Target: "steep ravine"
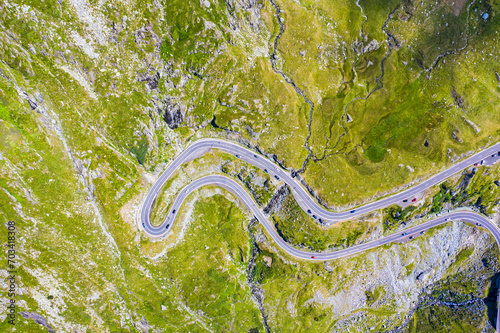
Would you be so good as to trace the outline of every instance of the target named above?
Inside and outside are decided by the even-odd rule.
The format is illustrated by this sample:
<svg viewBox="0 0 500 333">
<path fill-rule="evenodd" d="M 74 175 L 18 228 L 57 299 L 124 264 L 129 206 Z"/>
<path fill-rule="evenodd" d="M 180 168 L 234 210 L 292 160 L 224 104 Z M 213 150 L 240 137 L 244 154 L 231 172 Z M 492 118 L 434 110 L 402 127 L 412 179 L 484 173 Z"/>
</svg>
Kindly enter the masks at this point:
<svg viewBox="0 0 500 333">
<path fill-rule="evenodd" d="M 271 331 L 267 321 L 267 316 L 263 304 L 264 295 L 263 291 L 258 284 L 254 279 L 255 271 L 255 262 L 257 255 L 259 251 L 252 228 L 258 221 L 254 218 L 248 224 L 247 228 L 252 240 L 251 255 L 247 269 L 246 273 L 247 275 L 247 282 L 251 290 L 252 295 L 254 296 L 262 316 L 262 320 L 265 327 L 267 333 L 270 333 Z"/>
</svg>

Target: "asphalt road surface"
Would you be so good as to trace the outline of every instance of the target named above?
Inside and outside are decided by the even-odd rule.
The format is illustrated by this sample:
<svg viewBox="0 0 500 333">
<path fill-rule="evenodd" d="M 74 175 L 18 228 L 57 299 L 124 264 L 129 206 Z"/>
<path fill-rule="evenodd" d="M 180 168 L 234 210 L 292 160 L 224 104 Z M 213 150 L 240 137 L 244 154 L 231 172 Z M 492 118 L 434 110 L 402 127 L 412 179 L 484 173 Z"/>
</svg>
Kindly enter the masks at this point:
<svg viewBox="0 0 500 333">
<path fill-rule="evenodd" d="M 212 185 L 224 188 L 238 197 L 242 202 L 264 226 L 272 238 L 284 251 L 293 256 L 301 259 L 321 261 L 336 259 L 352 255 L 375 248 L 388 243 L 408 241 L 423 234 L 428 229 L 452 220 L 460 220 L 488 230 L 493 236 L 500 248 L 500 231 L 495 225 L 482 215 L 468 211 L 453 212 L 400 232 L 375 240 L 350 247 L 346 249 L 329 252 L 314 253 L 297 249 L 284 241 L 269 222 L 253 199 L 244 188 L 235 181 L 224 176 L 215 175 L 199 178 L 183 188 L 176 198 L 164 222 L 158 228 L 152 225 L 150 219 L 151 208 L 164 184 L 179 166 L 210 151 L 210 149 L 218 149 L 233 154 L 238 158 L 256 166 L 267 172 L 278 181 L 283 181 L 292 189 L 292 193 L 303 210 L 321 220 L 326 225 L 345 220 L 394 204 L 402 204 L 404 200 L 411 202 L 413 197 L 420 192 L 443 181 L 452 175 L 475 164 L 491 164 L 496 162 L 500 153 L 500 143 L 481 151 L 426 180 L 404 191 L 345 212 L 332 212 L 320 207 L 296 179 L 292 178 L 289 172 L 283 169 L 268 159 L 251 150 L 223 140 L 213 139 L 204 139 L 195 142 L 179 155 L 166 169 L 161 175 L 144 200 L 140 215 L 140 221 L 145 232 L 151 237 L 161 237 L 170 231 L 181 206 L 186 197 L 193 191 L 203 186 Z M 500 332 L 500 307 L 498 307 L 497 318 L 497 331 Z"/>
<path fill-rule="evenodd" d="M 212 175 L 200 178 L 194 181 L 182 189 L 176 198 L 171 208 L 167 218 L 161 226 L 157 227 L 153 226 L 149 223 L 145 223 L 143 227 L 147 234 L 153 237 L 160 237 L 166 234 L 172 227 L 175 219 L 183 202 L 190 193 L 201 187 L 209 185 L 213 185 L 224 188 L 235 195 L 254 215 L 264 226 L 273 239 L 284 251 L 293 256 L 302 259 L 322 261 L 336 259 L 352 255 L 381 246 L 388 243 L 408 241 L 422 234 L 428 229 L 453 220 L 461 220 L 483 228 L 489 230 L 495 238 L 500 247 L 500 232 L 495 225 L 482 215 L 469 211 L 459 211 L 444 215 L 419 225 L 374 241 L 364 243 L 341 250 L 337 250 L 333 252 L 328 252 L 316 253 L 297 249 L 284 241 L 275 230 L 274 226 L 270 223 L 254 200 L 240 184 L 233 180 L 227 177 L 219 175 Z"/>
<path fill-rule="evenodd" d="M 489 164 L 499 158 L 500 148 L 500 142 L 462 161 L 418 184 L 403 191 L 393 195 L 344 212 L 333 212 L 322 208 L 300 183 L 292 177 L 289 171 L 283 169 L 270 160 L 256 152 L 233 143 L 218 139 L 204 139 L 195 142 L 180 154 L 163 172 L 146 197 L 141 215 L 141 220 L 144 224 L 149 222 L 149 216 L 152 204 L 166 182 L 179 166 L 210 151 L 210 149 L 217 149 L 232 154 L 245 161 L 267 171 L 274 180 L 284 181 L 290 187 L 297 202 L 306 213 L 322 220 L 323 224 L 327 225 L 337 222 L 347 220 L 360 215 L 395 204 L 404 204 L 404 200 L 410 203 L 417 194 L 430 187 L 440 183 L 452 175 L 475 164 L 481 165 L 481 161 L 488 159 Z"/>
</svg>

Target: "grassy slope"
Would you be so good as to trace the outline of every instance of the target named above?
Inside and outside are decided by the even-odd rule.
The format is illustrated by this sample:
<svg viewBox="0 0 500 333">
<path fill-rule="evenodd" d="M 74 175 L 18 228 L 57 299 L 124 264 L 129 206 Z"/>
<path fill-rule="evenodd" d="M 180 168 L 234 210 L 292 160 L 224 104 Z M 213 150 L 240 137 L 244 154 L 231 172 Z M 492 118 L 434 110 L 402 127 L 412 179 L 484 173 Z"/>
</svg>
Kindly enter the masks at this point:
<svg viewBox="0 0 500 333">
<path fill-rule="evenodd" d="M 250 28 L 247 12 L 239 8 L 234 14 L 241 28 L 237 33 L 230 30 L 225 1 L 213 2 L 209 11 L 199 6 L 199 2 L 173 1 L 161 9 L 139 2 L 119 3 L 96 10 L 93 15 L 106 18 L 105 31 L 116 26 L 115 41 L 100 42 L 90 27 L 79 20 L 76 10 L 67 2 L 22 0 L 14 2 L 28 6 L 27 12 L 18 7 L 2 4 L 0 107 L 0 211 L 2 222 L 15 219 L 19 227 L 20 285 L 24 294 L 18 298 L 22 310 L 40 312 L 57 330 L 91 329 L 116 331 L 132 327 L 144 317 L 151 325 L 169 330 L 185 329 L 197 332 L 211 324 L 221 330 L 264 329 L 243 274 L 249 258 L 249 239 L 245 232 L 246 219 L 232 204 L 218 196 L 195 203 L 193 223 L 187 228 L 185 241 L 156 261 L 145 258 L 160 252 L 171 240 L 154 243 L 140 236 L 129 213 L 122 213 L 125 207 L 147 191 L 150 185 L 144 174 L 172 158 L 185 141 L 196 137 L 194 127 L 204 123 L 208 127 L 198 132 L 208 136 L 224 133 L 206 124 L 215 114 L 219 125 L 237 132 L 232 138 L 246 138 L 283 161 L 287 167 L 299 168 L 307 152 L 302 147 L 307 134 L 308 106 L 270 67 L 268 51 L 277 29 L 273 6 L 263 1 L 259 31 Z M 327 202 L 346 203 L 397 185 L 446 164 L 446 147 L 450 147 L 458 154 L 498 138 L 496 110 L 499 89 L 491 68 L 497 66 L 495 42 L 498 16 L 493 11 L 488 22 L 475 21 L 469 52 L 448 57 L 428 79 L 411 59 L 420 48 L 433 57 L 436 52 L 436 40 L 415 39 L 415 49 L 393 51 L 385 64 L 384 89 L 376 92 L 368 101 L 355 103 L 347 111 L 354 119 L 339 151 L 350 154 L 329 157 L 322 162 L 310 164 L 305 177 Z M 352 67 L 355 56 L 350 53 L 363 19 L 353 3 L 322 4 L 282 2 L 287 29 L 277 48 L 284 60 L 284 70 L 316 102 L 312 137 L 313 152 L 321 153 L 326 133 L 335 139 L 339 134 L 340 115 L 346 101 L 373 88 L 385 44 L 377 51 L 363 55 Z M 272 279 L 260 261 L 257 270 L 266 293 L 266 309 L 271 312 L 272 326 L 286 330 L 303 328 L 326 329 L 332 325 L 323 306 L 304 304 L 318 289 L 344 287 L 335 276 L 324 282 L 320 265 L 282 262 L 272 250 L 264 253 L 273 257 Z M 385 40 L 380 28 L 389 8 L 360 1 L 369 20 L 362 26 L 369 39 Z M 184 103 L 185 123 L 173 131 L 162 122 L 158 101 L 171 98 Z M 392 21 L 388 27 L 400 40 L 414 38 L 416 14 L 414 22 Z M 162 71 L 158 90 L 150 93 L 138 76 L 151 73 Z M 287 317 L 272 310 L 286 308 L 290 294 L 298 300 L 298 315 Z M 385 307 L 375 301 L 369 312 L 374 317 L 393 316 L 392 304 Z M 327 234 L 323 244 L 335 244 L 347 238 L 349 229 Z M 148 32 L 140 43 L 135 32 L 148 26 L 160 39 L 173 41 L 168 48 Z M 465 101 L 464 109 L 453 107 L 449 81 Z M 21 320 L 16 329 L 33 332 L 41 328 L 31 321 Z M 97 211 L 91 203 L 82 179 L 93 183 Z M 80 35 L 98 57 L 92 58 L 85 47 L 76 45 L 74 34 Z M 19 91 L 28 93 L 43 109 L 33 110 Z M 307 236 L 320 237 L 320 229 L 304 224 Z M 347 260 L 350 268 L 362 270 L 369 266 L 356 266 L 363 256 Z M 478 136 L 462 117 L 474 121 L 482 130 Z M 72 160 L 51 120 L 60 129 L 77 167 Z M 449 135 L 455 129 L 463 143 L 458 145 Z M 412 165 L 416 174 L 397 166 L 401 163 Z M 296 243 L 305 243 L 304 235 L 294 234 Z M 334 30 L 325 26 L 334 18 L 338 25 Z M 337 44 L 321 44 L 335 35 Z M 204 29 L 207 21 L 214 22 L 216 29 Z M 336 18 L 348 12 L 351 22 Z M 333 264 L 340 273 L 346 261 Z M 431 145 L 422 149 L 422 140 L 427 137 Z M 345 62 L 335 63 L 345 50 Z M 281 296 L 276 284 L 287 290 Z M 408 121 L 420 125 L 405 128 Z M 480 192 L 495 193 L 482 186 Z M 305 58 L 296 54 L 307 49 Z M 170 60 L 171 71 L 163 69 Z M 233 107 L 220 106 L 219 100 Z M 4 320 L 1 331 L 9 326 Z M 192 23 L 186 27 L 184 17 Z"/>
</svg>

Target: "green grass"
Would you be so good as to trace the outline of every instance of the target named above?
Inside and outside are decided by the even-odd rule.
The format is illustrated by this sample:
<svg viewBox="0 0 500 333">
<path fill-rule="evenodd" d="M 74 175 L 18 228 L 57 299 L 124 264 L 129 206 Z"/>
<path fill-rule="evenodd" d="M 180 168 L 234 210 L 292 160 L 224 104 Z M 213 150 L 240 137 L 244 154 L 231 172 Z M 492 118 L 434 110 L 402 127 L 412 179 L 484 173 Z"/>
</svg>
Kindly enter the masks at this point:
<svg viewBox="0 0 500 333">
<path fill-rule="evenodd" d="M 207 175 L 218 174 L 234 179 L 247 189 L 254 199 L 260 206 L 264 206 L 271 198 L 277 187 L 271 181 L 269 174 L 253 166 L 247 164 L 231 155 L 217 150 L 214 150 L 209 153 L 202 156 L 181 166 L 167 181 L 160 192 L 152 208 L 151 215 L 152 223 L 156 225 L 162 223 L 171 204 L 179 191 L 191 181 Z"/>
<path fill-rule="evenodd" d="M 453 265 L 459 265 L 464 261 L 468 259 L 473 254 L 474 250 L 473 248 L 466 248 L 462 250 L 461 250 L 457 256 Z"/>
<path fill-rule="evenodd" d="M 376 302 L 382 297 L 383 297 L 384 291 L 382 286 L 380 286 L 373 290 L 369 290 L 365 291 L 366 299 L 368 301 L 366 301 L 369 306 L 373 305 Z"/>
<path fill-rule="evenodd" d="M 168 252 L 168 259 L 162 268 L 169 272 L 169 278 L 175 291 L 177 300 L 183 302 L 194 311 L 203 311 L 205 318 L 211 318 L 207 321 L 219 330 L 232 331 L 236 329 L 248 330 L 256 326 L 261 331 L 263 327 L 260 314 L 253 301 L 246 280 L 245 270 L 248 264 L 250 247 L 248 236 L 245 231 L 247 219 L 235 205 L 220 195 L 218 195 L 196 202 L 193 214 L 197 217 L 188 228 L 185 240 L 180 244 Z M 165 302 L 171 307 L 177 307 L 176 302 Z M 163 314 L 170 317 L 169 310 Z M 157 299 L 158 303 L 163 303 L 161 299 Z"/>
<path fill-rule="evenodd" d="M 383 224 L 384 232 L 390 232 L 394 230 L 402 224 L 407 222 L 414 214 L 416 209 L 418 211 L 417 207 L 410 205 L 403 209 L 402 207 L 398 206 L 391 206 L 383 210 L 386 213 Z"/>
<path fill-rule="evenodd" d="M 145 161 L 147 152 L 148 152 L 148 145 L 146 140 L 141 140 L 137 145 L 130 148 L 130 150 L 136 157 L 139 164 L 143 165 Z"/>
<path fill-rule="evenodd" d="M 26 292 L 19 296 L 23 310 L 42 314 L 57 331 L 113 331 L 132 330 L 143 317 L 152 326 L 165 331 L 204 331 L 203 325 L 212 324 L 213 331 L 264 331 L 261 318 L 245 280 L 251 241 L 246 231 L 247 215 L 219 195 L 195 202 L 192 216 L 187 205 L 182 209 L 192 220 L 179 244 L 166 250 L 166 255 L 152 260 L 181 234 L 178 228 L 168 240 L 153 242 L 141 235 L 134 225 L 135 209 L 151 186 L 149 174 L 192 141 L 204 137 L 224 137 L 249 144 L 273 155 L 288 168 L 300 169 L 308 151 L 303 146 L 308 132 L 309 108 L 296 91 L 272 70 L 268 52 L 279 28 L 270 2 L 258 1 L 260 19 L 258 29 L 251 26 L 252 12 L 241 7 L 228 7 L 225 1 L 210 2 L 211 8 L 200 7 L 200 1 L 160 1 L 160 8 L 135 1 L 103 6 L 88 2 L 95 21 L 87 26 L 70 3 L 53 1 L 17 0 L 2 9 L 4 32 L 0 37 L 0 153 L 0 221 L 15 220 L 19 227 L 20 282 Z M 469 48 L 440 62 L 429 77 L 418 67 L 417 60 L 427 67 L 437 55 L 462 41 L 466 11 L 453 18 L 446 7 L 437 8 L 425 23 L 425 10 L 433 9 L 433 2 L 427 1 L 397 10 L 386 28 L 403 44 L 385 61 L 383 87 L 364 101 L 356 101 L 346 109 L 354 122 L 341 124 L 349 131 L 323 161 L 310 162 L 304 177 L 326 203 L 336 206 L 359 201 L 448 166 L 447 149 L 458 155 L 499 140 L 498 106 L 500 91 L 494 72 L 498 67 L 496 39 L 499 22 L 498 6 L 493 3 L 488 21 L 477 19 L 489 2 L 476 3 L 469 14 L 471 35 Z M 359 1 L 368 18 L 363 25 L 364 45 L 376 38 L 381 48 L 358 57 L 352 50 L 364 19 L 354 2 L 279 1 L 286 28 L 277 48 L 285 72 L 315 104 L 310 141 L 313 153 L 320 155 L 328 140 L 331 147 L 343 131 L 339 124 L 344 107 L 356 96 L 363 97 L 376 86 L 381 60 L 387 50 L 382 24 L 397 2 Z M 273 331 L 333 331 L 339 321 L 358 311 L 366 311 L 367 320 L 352 330 L 375 327 L 381 331 L 380 317 L 395 322 L 396 295 L 376 292 L 380 286 L 355 284 L 352 272 L 374 272 L 373 253 L 388 256 L 402 247 L 392 245 L 330 264 L 334 272 L 325 271 L 323 263 L 305 263 L 259 242 L 255 279 L 263 284 L 265 308 Z M 291 243 L 315 249 L 350 246 L 365 239 L 380 224 L 373 222 L 342 223 L 326 231 L 305 215 L 290 198 L 276 215 L 276 225 Z M 260 205 L 265 205 L 275 189 L 266 175 L 252 167 L 224 156 L 200 159 L 184 167 L 154 209 L 159 219 L 175 189 L 224 162 L 224 173 L 241 181 Z M 439 192 L 429 208 L 437 211 L 446 204 L 477 205 L 484 213 L 491 214 L 498 203 L 498 167 L 480 168 L 467 189 L 450 200 L 448 187 Z M 319 291 L 325 297 L 346 299 L 341 290 L 358 290 L 360 298 L 370 294 L 370 309 L 349 309 L 340 314 L 337 307 L 312 300 Z M 171 131 L 162 120 L 161 100 L 168 98 L 181 105 L 186 118 L 179 128 Z M 391 209 L 386 212 L 389 230 L 418 211 Z M 149 92 L 138 77 L 161 72 L 158 90 Z M 459 276 L 447 286 L 458 292 L 472 291 L 476 285 Z M 458 255 L 452 270 L 476 264 L 466 250 Z M 91 25 L 102 21 L 106 29 L 116 28 L 99 43 Z M 84 39 L 98 56 L 92 59 L 74 40 L 75 33 Z M 40 331 L 42 326 L 21 318 L 17 331 Z M 21 90 L 34 101 L 43 96 L 40 108 L 32 111 Z M 463 106 L 456 108 L 452 89 L 465 100 Z M 137 30 L 150 29 L 140 43 L 136 42 Z M 216 115 L 217 124 L 233 132 L 213 128 L 209 122 Z M 262 255 L 273 257 L 272 267 L 264 266 Z M 465 119 L 471 120 L 482 129 L 478 135 Z M 409 21 L 400 17 L 410 8 L 413 16 Z M 5 321 L 0 324 L 0 332 L 12 329 Z M 400 274 L 416 270 L 411 263 Z M 88 197 L 87 185 L 92 189 L 94 198 Z M 440 309 L 443 317 L 454 315 Z M 453 131 L 462 143 L 450 137 Z"/>
<path fill-rule="evenodd" d="M 279 212 L 273 215 L 275 226 L 281 236 L 289 243 L 296 246 L 302 246 L 314 250 L 325 250 L 331 248 L 344 248 L 349 247 L 358 243 L 369 236 L 376 223 L 372 222 L 347 222 L 339 223 L 329 228 L 323 228 L 300 208 L 291 194 L 286 197 Z"/>
<path fill-rule="evenodd" d="M 454 309 L 444 306 L 434 306 L 429 308 L 417 310 L 409 324 L 410 332 L 467 332 L 476 331 L 478 328 L 483 326 L 484 318 L 486 315 L 484 308 L 482 313 L 477 313 L 466 308 L 460 307 Z"/>
</svg>

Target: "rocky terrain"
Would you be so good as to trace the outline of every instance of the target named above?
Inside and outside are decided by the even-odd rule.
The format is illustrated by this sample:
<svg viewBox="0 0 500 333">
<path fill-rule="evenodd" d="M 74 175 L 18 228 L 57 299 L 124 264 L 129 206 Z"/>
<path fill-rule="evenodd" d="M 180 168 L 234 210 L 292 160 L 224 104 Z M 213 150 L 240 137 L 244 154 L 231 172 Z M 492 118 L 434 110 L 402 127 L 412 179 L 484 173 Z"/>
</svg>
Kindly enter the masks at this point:
<svg viewBox="0 0 500 333">
<path fill-rule="evenodd" d="M 8 323 L 9 277 L 6 251 L 0 269 L 0 332 L 62 332 L 281 331 L 386 332 L 493 332 L 500 254 L 490 234 L 457 221 L 431 231 L 409 243 L 391 245 L 349 258 L 318 264 L 297 260 L 283 253 L 236 199 L 220 188 L 205 187 L 190 196 L 171 235 L 161 240 L 150 240 L 137 228 L 137 217 L 143 198 L 166 165 L 191 142 L 204 137 L 224 138 L 260 152 L 292 172 L 325 207 L 341 208 L 365 202 L 401 189 L 500 139 L 498 34 L 500 5 L 493 1 L 419 1 L 199 0 L 103 1 L 77 0 L 4 0 L 0 5 L 0 197 L 1 243 L 8 242 L 8 220 L 16 223 L 16 325 Z M 191 180 L 216 172 L 233 178 L 247 188 L 286 240 L 297 247 L 319 250 L 345 247 L 393 232 L 450 209 L 475 209 L 498 222 L 500 167 L 482 166 L 470 169 L 424 194 L 414 206 L 388 208 L 326 230 L 300 211 L 287 188 L 263 172 L 221 152 L 211 152 L 184 165 L 167 184 L 154 209 L 152 218 L 159 224 L 176 193 Z"/>
</svg>

